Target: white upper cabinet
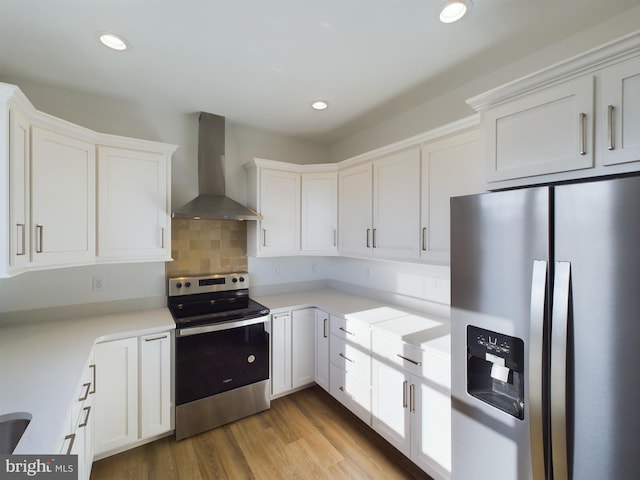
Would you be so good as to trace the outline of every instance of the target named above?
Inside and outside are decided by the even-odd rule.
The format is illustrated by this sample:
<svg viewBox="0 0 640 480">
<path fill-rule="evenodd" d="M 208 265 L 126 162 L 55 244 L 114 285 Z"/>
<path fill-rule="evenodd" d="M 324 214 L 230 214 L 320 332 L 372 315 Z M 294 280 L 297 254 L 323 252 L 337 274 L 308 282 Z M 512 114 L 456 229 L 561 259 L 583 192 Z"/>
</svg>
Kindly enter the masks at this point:
<svg viewBox="0 0 640 480">
<path fill-rule="evenodd" d="M 470 99 L 466 101 L 482 114 L 482 127 L 485 146 L 487 188 L 496 189 L 563 181 L 640 171 L 640 165 L 640 46 L 640 31 L 611 42 Z"/>
<path fill-rule="evenodd" d="M 367 256 L 371 254 L 372 206 L 372 193 L 373 189 L 372 178 L 372 167 L 371 162 L 343 169 L 339 173 L 339 252 L 344 255 Z"/>
<path fill-rule="evenodd" d="M 609 68 L 602 73 L 602 80 L 600 112 L 606 116 L 606 128 L 600 128 L 600 134 L 604 137 L 601 142 L 602 147 L 603 165 L 611 165 L 630 162 L 640 162 L 640 58 L 636 58 Z"/>
<path fill-rule="evenodd" d="M 333 254 L 337 252 L 338 216 L 337 203 L 338 199 L 337 186 L 337 172 L 318 172 L 316 173 L 302 173 L 301 178 L 301 190 L 302 194 L 301 205 L 301 249 L 303 253 L 313 254 L 311 253 Z"/>
<path fill-rule="evenodd" d="M 482 122 L 485 134 L 487 166 L 487 180 L 491 182 L 524 177 L 530 177 L 593 167 L 594 83 L 592 75 L 560 84 L 490 109 L 484 113 Z"/>
<path fill-rule="evenodd" d="M 165 261 L 170 259 L 170 159 L 177 146 L 154 142 L 102 134 L 37 111 L 17 86 L 0 83 L 0 159 L 1 178 L 6 179 L 0 194 L 0 278 L 28 271 L 108 262 Z"/>
<path fill-rule="evenodd" d="M 373 255 L 377 257 L 390 258 L 417 259 L 419 255 L 420 209 L 420 152 L 418 148 L 408 150 L 390 155 L 373 163 L 373 225 L 371 241 Z"/>
<path fill-rule="evenodd" d="M 288 252 L 295 253 L 300 249 L 300 174 L 290 172 L 266 169 L 260 169 L 260 207 L 259 211 L 264 218 L 258 222 L 260 226 L 260 240 L 259 249 L 262 254 L 275 254 Z"/>
<path fill-rule="evenodd" d="M 155 259 L 159 261 L 170 260 L 170 227 L 168 185 L 168 176 L 169 154 L 156 151 L 149 151 L 103 146 L 98 148 L 98 177 L 99 181 L 98 216 L 99 233 L 98 244 L 98 261 L 105 262 L 126 259 L 131 261 Z"/>
<path fill-rule="evenodd" d="M 95 145 L 82 140 L 64 135 L 42 128 L 32 127 L 31 182 L 33 264 L 37 266 L 44 265 L 58 265 L 63 266 L 95 263 L 95 235 L 96 179 Z"/>
<path fill-rule="evenodd" d="M 443 140 L 430 142 L 422 148 L 422 182 L 421 233 L 420 246 L 422 259 L 440 263 L 448 264 L 450 260 L 450 197 L 479 193 L 484 190 L 482 155 L 479 130 L 456 134 Z"/>
</svg>

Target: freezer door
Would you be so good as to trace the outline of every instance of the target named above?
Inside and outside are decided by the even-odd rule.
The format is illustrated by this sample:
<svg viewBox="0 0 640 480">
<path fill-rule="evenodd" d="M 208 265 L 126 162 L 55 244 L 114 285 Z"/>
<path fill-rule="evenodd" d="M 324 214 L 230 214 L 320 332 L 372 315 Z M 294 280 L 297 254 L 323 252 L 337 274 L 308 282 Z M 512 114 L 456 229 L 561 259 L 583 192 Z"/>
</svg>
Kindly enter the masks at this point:
<svg viewBox="0 0 640 480">
<path fill-rule="evenodd" d="M 555 187 L 555 251 L 560 271 L 564 271 L 556 283 L 569 285 L 567 295 L 555 295 L 563 299 L 554 308 L 551 360 L 552 387 L 552 426 L 555 480 L 566 478 L 578 480 L 637 479 L 640 471 L 640 377 L 638 373 L 640 356 L 640 177 L 631 177 L 611 180 Z M 562 377 L 564 361 L 566 381 L 565 394 L 553 390 Z"/>
<path fill-rule="evenodd" d="M 532 280 L 535 276 L 542 282 L 540 300 L 540 329 L 546 317 L 546 288 L 544 284 L 548 269 L 549 253 L 550 188 L 541 187 L 456 198 L 451 199 L 451 266 L 452 398 L 452 479 L 457 480 L 493 479 L 497 480 L 532 479 L 532 467 L 529 424 L 532 414 L 529 374 L 530 337 L 532 302 Z M 467 329 L 469 325 L 524 340 L 525 401 L 523 419 L 519 419 L 470 395 L 467 390 Z M 532 360 L 539 376 L 543 369 L 542 347 L 543 335 L 541 331 L 536 333 L 538 358 Z M 534 450 L 544 475 L 543 427 L 538 422 L 539 441 Z M 542 391 L 537 391 L 534 419 L 542 423 Z M 539 377 L 535 383 L 541 388 L 542 381 Z"/>
</svg>

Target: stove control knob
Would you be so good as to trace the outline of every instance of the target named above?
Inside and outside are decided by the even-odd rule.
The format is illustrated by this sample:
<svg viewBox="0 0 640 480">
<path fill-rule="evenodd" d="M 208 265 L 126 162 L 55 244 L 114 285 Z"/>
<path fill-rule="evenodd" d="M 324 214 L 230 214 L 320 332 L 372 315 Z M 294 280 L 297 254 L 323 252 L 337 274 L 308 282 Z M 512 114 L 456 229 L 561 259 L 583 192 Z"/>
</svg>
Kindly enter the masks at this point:
<svg viewBox="0 0 640 480">
<path fill-rule="evenodd" d="M 182 283 L 178 282 L 175 286 L 179 289 L 182 288 Z"/>
<path fill-rule="evenodd" d="M 238 281 L 239 280 L 235 277 L 233 277 L 232 280 L 233 283 L 237 283 Z"/>
<path fill-rule="evenodd" d="M 187 281 L 186 283 L 185 281 L 185 287 L 187 288 L 191 286 L 191 282 Z"/>
<path fill-rule="evenodd" d="M 241 283 L 245 281 L 245 278 L 244 277 L 240 277 L 239 280 Z"/>
</svg>

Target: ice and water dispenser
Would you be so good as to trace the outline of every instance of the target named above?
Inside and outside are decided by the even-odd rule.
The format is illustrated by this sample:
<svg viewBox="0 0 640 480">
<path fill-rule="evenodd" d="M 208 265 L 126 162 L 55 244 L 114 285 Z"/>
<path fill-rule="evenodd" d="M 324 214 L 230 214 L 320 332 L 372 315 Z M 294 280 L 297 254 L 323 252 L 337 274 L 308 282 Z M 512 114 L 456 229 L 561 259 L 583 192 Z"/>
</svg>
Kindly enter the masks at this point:
<svg viewBox="0 0 640 480">
<path fill-rule="evenodd" d="M 524 419 L 524 343 L 522 339 L 468 325 L 467 330 L 467 390 L 469 394 L 490 405 L 520 419 Z"/>
</svg>

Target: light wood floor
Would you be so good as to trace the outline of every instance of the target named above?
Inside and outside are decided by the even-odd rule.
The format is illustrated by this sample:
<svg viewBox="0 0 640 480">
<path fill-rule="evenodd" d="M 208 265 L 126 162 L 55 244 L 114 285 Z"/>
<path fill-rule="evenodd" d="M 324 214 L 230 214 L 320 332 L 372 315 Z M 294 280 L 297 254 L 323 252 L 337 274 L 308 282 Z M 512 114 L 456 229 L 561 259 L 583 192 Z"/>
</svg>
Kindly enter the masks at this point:
<svg viewBox="0 0 640 480">
<path fill-rule="evenodd" d="M 197 480 L 224 479 L 235 480 L 254 479 L 258 480 L 305 479 L 428 479 L 430 478 L 319 387 L 315 386 L 273 401 L 269 410 L 176 443 L 173 437 L 168 437 L 123 453 L 95 462 L 90 480 Z"/>
</svg>

